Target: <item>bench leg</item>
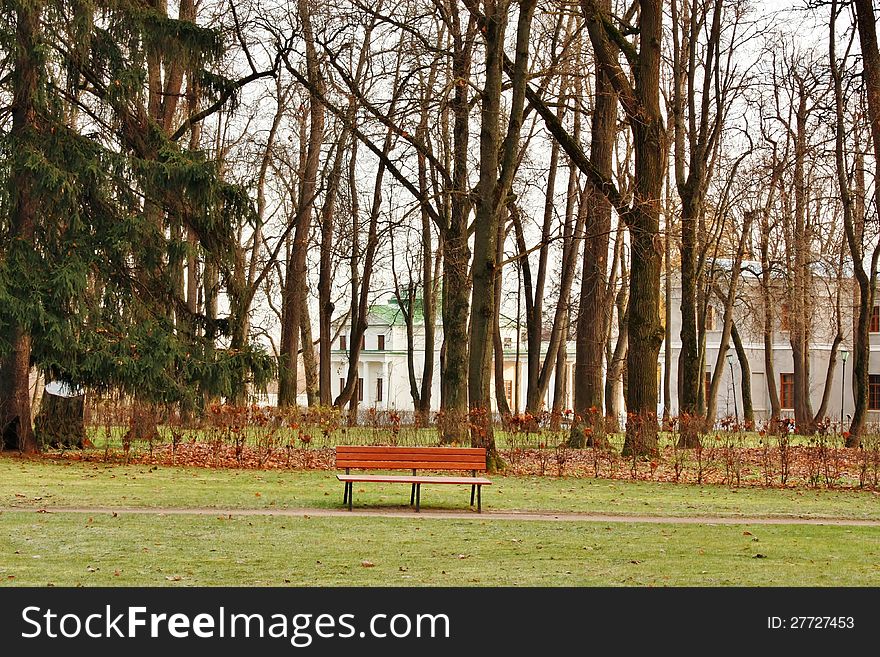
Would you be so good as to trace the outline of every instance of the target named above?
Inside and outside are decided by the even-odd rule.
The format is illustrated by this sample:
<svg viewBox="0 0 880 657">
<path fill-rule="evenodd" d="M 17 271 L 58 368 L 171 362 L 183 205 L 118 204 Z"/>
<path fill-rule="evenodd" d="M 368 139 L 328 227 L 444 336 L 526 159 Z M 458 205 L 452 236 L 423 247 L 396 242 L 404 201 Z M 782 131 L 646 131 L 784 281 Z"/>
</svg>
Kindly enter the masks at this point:
<svg viewBox="0 0 880 657">
<path fill-rule="evenodd" d="M 344 482 L 344 489 L 343 505 L 344 507 L 347 503 L 348 497 L 348 482 Z"/>
<path fill-rule="evenodd" d="M 416 484 L 412 484 L 411 489 L 411 495 L 410 506 L 413 506 L 415 501 L 416 488 Z"/>
<path fill-rule="evenodd" d="M 352 511 L 352 504 L 353 490 L 352 485 L 353 487 L 353 482 L 349 482 L 348 485 L 348 507 L 349 511 Z"/>
<path fill-rule="evenodd" d="M 416 512 L 420 512 L 420 484 L 415 484 L 416 490 Z"/>
<path fill-rule="evenodd" d="M 481 485 L 477 485 L 477 496 L 478 508 L 478 512 L 481 513 Z"/>
<path fill-rule="evenodd" d="M 474 504 L 475 489 L 476 487 L 477 486 L 473 485 L 471 487 L 471 492 L 470 505 L 473 506 Z"/>
</svg>

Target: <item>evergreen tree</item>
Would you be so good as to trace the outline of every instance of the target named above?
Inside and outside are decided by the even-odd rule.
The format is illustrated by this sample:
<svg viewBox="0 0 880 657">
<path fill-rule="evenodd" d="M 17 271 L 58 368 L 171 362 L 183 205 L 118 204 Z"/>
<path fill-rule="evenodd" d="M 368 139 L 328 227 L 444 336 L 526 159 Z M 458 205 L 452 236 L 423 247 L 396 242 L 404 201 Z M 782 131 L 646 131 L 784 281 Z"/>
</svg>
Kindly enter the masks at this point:
<svg viewBox="0 0 880 657">
<path fill-rule="evenodd" d="M 194 312 L 176 295 L 174 273 L 189 248 L 184 228 L 196 234 L 201 257 L 213 263 L 228 281 L 235 241 L 234 220 L 253 211 L 245 190 L 224 182 L 216 164 L 199 152 L 180 147 L 168 132 L 169 121 L 156 109 L 155 66 L 163 61 L 176 63 L 164 69 L 165 81 L 184 70 L 214 101 L 231 98 L 235 83 L 209 72 L 208 67 L 223 54 L 220 34 L 187 20 L 172 19 L 157 5 L 130 0 L 44 2 L 31 0 L 3 0 L 0 38 L 11 57 L 11 75 L 4 76 L 2 92 L 12 97 L 12 127 L 0 135 L 0 357 L 0 412 L 5 446 L 33 452 L 38 446 L 31 427 L 28 378 L 33 365 L 49 376 L 98 390 L 117 390 L 151 403 L 197 403 L 205 395 L 234 395 L 247 382 L 264 385 L 272 374 L 272 361 L 262 349 L 250 343 L 234 350 L 215 347 L 227 324 Z M 229 291 L 231 312 L 239 312 L 234 288 Z"/>
</svg>

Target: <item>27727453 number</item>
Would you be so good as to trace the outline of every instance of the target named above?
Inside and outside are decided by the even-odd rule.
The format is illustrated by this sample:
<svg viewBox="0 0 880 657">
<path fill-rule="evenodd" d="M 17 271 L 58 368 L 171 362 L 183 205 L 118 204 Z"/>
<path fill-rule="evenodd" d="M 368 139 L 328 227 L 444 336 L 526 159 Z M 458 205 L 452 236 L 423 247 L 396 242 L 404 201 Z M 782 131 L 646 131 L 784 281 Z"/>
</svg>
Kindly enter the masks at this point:
<svg viewBox="0 0 880 657">
<path fill-rule="evenodd" d="M 854 629 L 854 617 L 848 616 L 793 616 L 786 618 L 775 616 L 767 617 L 768 629 Z"/>
</svg>

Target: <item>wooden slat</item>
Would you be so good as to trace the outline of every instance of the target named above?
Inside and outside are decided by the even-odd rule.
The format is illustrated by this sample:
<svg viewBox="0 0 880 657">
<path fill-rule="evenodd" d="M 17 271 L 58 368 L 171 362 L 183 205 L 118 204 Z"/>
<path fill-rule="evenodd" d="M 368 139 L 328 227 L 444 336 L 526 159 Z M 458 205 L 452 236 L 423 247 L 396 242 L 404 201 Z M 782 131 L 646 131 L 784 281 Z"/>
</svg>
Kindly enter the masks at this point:
<svg viewBox="0 0 880 657">
<path fill-rule="evenodd" d="M 491 481 L 485 478 L 476 477 L 453 477 L 431 476 L 377 475 L 349 475 L 337 474 L 338 481 L 347 482 L 366 482 L 389 483 L 423 483 L 430 484 L 491 485 Z"/>
<path fill-rule="evenodd" d="M 371 460 L 367 461 L 356 459 L 349 459 L 343 460 L 337 459 L 336 468 L 394 469 L 441 470 L 445 469 L 454 470 L 486 470 L 485 462 L 475 463 L 469 463 L 446 461 L 379 461 Z"/>
<path fill-rule="evenodd" d="M 377 461 L 406 461 L 445 462 L 471 464 L 480 464 L 485 463 L 485 456 L 456 455 L 452 454 L 446 455 L 393 454 L 386 454 L 379 453 L 370 455 L 362 454 L 337 456 L 337 462 L 354 460 L 366 462 Z"/>
<path fill-rule="evenodd" d="M 406 447 L 384 446 L 337 446 L 336 449 L 337 454 L 378 453 L 386 452 L 404 454 L 409 453 L 429 455 L 430 454 L 454 454 L 480 456 L 485 457 L 486 452 L 485 448 L 465 448 L 443 447 Z"/>
<path fill-rule="evenodd" d="M 381 460 L 389 460 L 398 459 L 409 460 L 422 459 L 426 460 L 473 461 L 485 460 L 485 453 L 473 454 L 463 454 L 451 450 L 447 450 L 443 453 L 424 453 L 411 450 L 405 451 L 377 451 L 367 452 L 337 452 L 337 458 L 358 458 L 362 460 L 374 459 Z"/>
<path fill-rule="evenodd" d="M 336 468 L 359 469 L 383 469 L 387 470 L 402 469 L 429 470 L 465 470 L 486 471 L 486 450 L 481 448 L 423 447 L 365 446 L 336 446 Z"/>
</svg>

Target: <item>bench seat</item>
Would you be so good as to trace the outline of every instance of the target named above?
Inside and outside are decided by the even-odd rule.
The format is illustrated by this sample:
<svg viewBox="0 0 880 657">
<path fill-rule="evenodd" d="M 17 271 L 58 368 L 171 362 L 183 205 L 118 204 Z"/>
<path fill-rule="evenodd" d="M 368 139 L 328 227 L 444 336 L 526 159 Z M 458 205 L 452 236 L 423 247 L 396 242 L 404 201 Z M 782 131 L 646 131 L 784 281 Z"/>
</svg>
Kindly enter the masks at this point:
<svg viewBox="0 0 880 657">
<path fill-rule="evenodd" d="M 420 511 L 420 484 L 471 485 L 471 506 L 476 495 L 478 512 L 481 512 L 481 487 L 492 483 L 489 479 L 477 476 L 477 472 L 486 472 L 485 449 L 480 448 L 424 447 L 337 446 L 336 450 L 337 468 L 345 468 L 345 474 L 338 474 L 337 479 L 345 484 L 343 503 L 352 509 L 352 484 L 356 482 L 401 483 L 412 485 L 410 505 L 414 505 L 416 511 Z M 471 476 L 460 475 L 456 476 L 417 475 L 419 469 L 431 471 L 454 470 L 471 471 Z M 372 470 L 412 470 L 410 475 L 351 473 L 351 469 Z"/>
</svg>

